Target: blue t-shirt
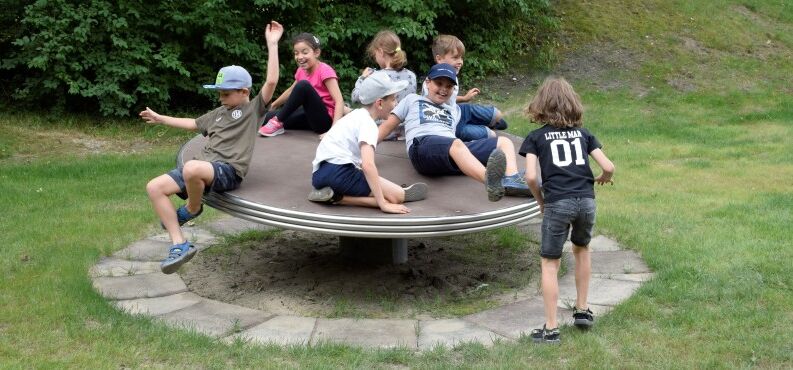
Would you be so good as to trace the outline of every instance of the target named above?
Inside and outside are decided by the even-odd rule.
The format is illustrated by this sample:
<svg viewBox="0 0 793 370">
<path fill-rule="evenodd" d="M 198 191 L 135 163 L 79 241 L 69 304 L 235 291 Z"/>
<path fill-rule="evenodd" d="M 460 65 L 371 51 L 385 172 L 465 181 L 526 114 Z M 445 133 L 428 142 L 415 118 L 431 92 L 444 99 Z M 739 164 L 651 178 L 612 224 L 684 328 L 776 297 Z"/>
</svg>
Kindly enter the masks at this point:
<svg viewBox="0 0 793 370">
<path fill-rule="evenodd" d="M 411 147 L 414 138 L 428 135 L 432 135 L 455 138 L 455 132 L 456 126 L 459 121 L 459 113 L 447 102 L 440 104 L 433 103 L 429 98 L 415 94 L 409 94 L 397 105 L 391 113 L 398 117 L 404 123 L 407 149 Z"/>
<path fill-rule="evenodd" d="M 527 153 L 535 154 L 539 159 L 545 203 L 549 203 L 567 198 L 595 198 L 594 189 L 594 176 L 589 165 L 589 154 L 594 150 L 602 147 L 598 140 L 587 130 L 583 128 L 575 128 L 557 129 L 547 124 L 540 128 L 529 133 L 523 142 L 519 150 L 519 154 L 525 157 Z"/>
</svg>

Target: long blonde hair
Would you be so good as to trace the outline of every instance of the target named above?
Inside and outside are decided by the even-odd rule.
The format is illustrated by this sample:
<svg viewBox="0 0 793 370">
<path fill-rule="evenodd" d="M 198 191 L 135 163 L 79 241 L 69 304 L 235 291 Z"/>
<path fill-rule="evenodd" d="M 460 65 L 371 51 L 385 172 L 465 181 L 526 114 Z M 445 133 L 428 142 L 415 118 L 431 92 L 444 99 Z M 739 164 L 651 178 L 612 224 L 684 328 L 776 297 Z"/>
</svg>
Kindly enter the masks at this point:
<svg viewBox="0 0 793 370">
<path fill-rule="evenodd" d="M 582 121 L 584 109 L 579 96 L 574 90 L 572 86 L 562 77 L 548 77 L 538 89 L 536 94 L 528 106 L 525 111 L 533 121 L 539 124 L 548 124 L 556 128 L 562 128 L 583 127 Z"/>
<path fill-rule="evenodd" d="M 391 59 L 390 68 L 397 70 L 403 69 L 407 63 L 407 59 L 405 51 L 401 50 L 401 42 L 398 36 L 393 31 L 387 30 L 382 30 L 376 34 L 376 35 L 367 47 L 367 52 L 372 59 L 375 59 L 375 54 L 378 49 L 382 50 L 384 54 L 388 55 Z"/>
</svg>

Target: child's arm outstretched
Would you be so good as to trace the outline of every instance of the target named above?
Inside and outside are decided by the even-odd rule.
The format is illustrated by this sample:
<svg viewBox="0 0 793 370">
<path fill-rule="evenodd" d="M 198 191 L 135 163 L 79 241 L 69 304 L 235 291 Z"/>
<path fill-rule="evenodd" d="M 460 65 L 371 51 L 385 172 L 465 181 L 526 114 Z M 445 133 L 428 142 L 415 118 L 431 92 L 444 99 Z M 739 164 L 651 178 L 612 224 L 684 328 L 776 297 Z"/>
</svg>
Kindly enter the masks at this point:
<svg viewBox="0 0 793 370">
<path fill-rule="evenodd" d="M 607 157 L 604 152 L 600 149 L 594 149 L 590 154 L 592 157 L 601 168 L 603 172 L 595 178 L 595 182 L 603 186 L 605 183 L 609 183 L 613 184 L 612 177 L 614 173 L 615 169 L 614 165 Z"/>
<path fill-rule="evenodd" d="M 284 27 L 276 21 L 272 21 L 266 25 L 265 36 L 268 52 L 268 60 L 266 70 L 266 80 L 261 89 L 260 95 L 264 103 L 267 104 L 271 99 L 278 82 L 279 74 L 278 43 L 284 31 Z"/>
<path fill-rule="evenodd" d="M 161 123 L 173 127 L 195 131 L 198 129 L 194 118 L 183 118 L 173 117 L 161 115 L 155 112 L 148 107 L 146 107 L 146 110 L 140 112 L 138 115 L 148 123 Z"/>
<path fill-rule="evenodd" d="M 475 98 L 480 92 L 481 91 L 477 88 L 472 88 L 463 96 L 458 95 L 456 101 L 458 103 L 464 103 L 469 102 Z"/>
<path fill-rule="evenodd" d="M 363 143 L 360 147 L 362 163 L 361 167 L 372 194 L 378 206 L 383 212 L 388 213 L 402 214 L 407 213 L 410 211 L 407 207 L 401 204 L 394 204 L 385 199 L 380 183 L 380 177 L 375 164 L 375 152 L 373 146 Z"/>
<path fill-rule="evenodd" d="M 382 141 L 398 126 L 401 121 L 397 116 L 392 113 L 388 117 L 385 121 L 384 120 L 378 128 L 378 142 Z"/>
</svg>

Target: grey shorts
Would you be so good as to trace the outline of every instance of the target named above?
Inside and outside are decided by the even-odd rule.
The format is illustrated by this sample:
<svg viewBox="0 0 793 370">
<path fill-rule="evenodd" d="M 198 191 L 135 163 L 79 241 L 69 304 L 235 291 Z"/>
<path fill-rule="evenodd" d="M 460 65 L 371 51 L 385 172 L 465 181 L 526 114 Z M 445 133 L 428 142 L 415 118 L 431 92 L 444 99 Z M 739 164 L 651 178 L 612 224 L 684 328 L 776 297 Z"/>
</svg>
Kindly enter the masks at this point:
<svg viewBox="0 0 793 370">
<path fill-rule="evenodd" d="M 572 243 L 578 246 L 587 246 L 591 240 L 593 227 L 595 223 L 596 207 L 595 199 L 590 198 L 569 198 L 545 204 L 542 227 L 541 256 L 545 258 L 556 259 L 561 257 L 563 250 L 563 246 L 569 235 Z"/>
<path fill-rule="evenodd" d="M 220 192 L 232 190 L 238 188 L 242 180 L 231 165 L 225 162 L 215 161 L 210 163 L 212 164 L 214 172 L 214 177 L 211 185 L 204 188 L 204 193 L 208 193 L 210 191 Z M 166 173 L 175 180 L 181 191 L 175 194 L 185 201 L 187 198 L 186 187 L 182 172 L 182 168 L 177 168 Z"/>
</svg>

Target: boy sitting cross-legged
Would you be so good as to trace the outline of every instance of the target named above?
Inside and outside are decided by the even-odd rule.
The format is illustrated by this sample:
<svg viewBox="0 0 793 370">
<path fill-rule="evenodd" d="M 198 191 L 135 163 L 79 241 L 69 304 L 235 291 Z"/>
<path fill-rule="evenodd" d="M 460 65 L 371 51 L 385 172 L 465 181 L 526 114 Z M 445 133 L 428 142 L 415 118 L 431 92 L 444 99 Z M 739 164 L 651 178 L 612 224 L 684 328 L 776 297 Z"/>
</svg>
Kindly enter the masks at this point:
<svg viewBox="0 0 793 370">
<path fill-rule="evenodd" d="M 412 165 L 421 174 L 431 176 L 464 174 L 485 184 L 489 201 L 499 201 L 505 194 L 529 196 L 530 192 L 524 179 L 517 172 L 514 144 L 506 137 L 494 137 L 465 142 L 455 137 L 455 127 L 459 119 L 455 110 L 449 103 L 449 97 L 456 83 L 456 73 L 453 66 L 444 63 L 434 65 L 430 70 L 425 84 L 428 90 L 425 96 L 410 94 L 399 103 L 388 118 L 380 127 L 379 139 L 383 139 L 401 122 L 405 122 L 407 152 Z"/>
<path fill-rule="evenodd" d="M 160 218 L 162 227 L 166 229 L 173 243 L 168 256 L 161 263 L 162 273 L 171 274 L 196 254 L 196 248 L 185 239 L 180 226 L 202 213 L 202 194 L 210 190 L 218 192 L 236 189 L 246 174 L 251 160 L 258 123 L 262 121 L 267 111 L 267 104 L 271 99 L 278 80 L 278 41 L 283 33 L 283 27 L 273 20 L 266 27 L 265 35 L 268 51 L 268 60 L 266 81 L 258 95 L 249 99 L 252 80 L 250 74 L 240 66 L 228 66 L 220 69 L 214 85 L 204 85 L 204 89 L 217 89 L 221 106 L 197 118 L 180 118 L 161 115 L 148 108 L 138 115 L 148 123 L 161 123 L 169 126 L 191 130 L 200 130 L 208 140 L 203 150 L 193 159 L 186 162 L 183 167 L 174 169 L 151 180 L 145 187 L 156 213 Z M 175 210 L 169 198 L 173 194 L 187 200 L 186 204 Z"/>
<path fill-rule="evenodd" d="M 407 213 L 411 211 L 401 203 L 425 199 L 427 191 L 427 184 L 419 183 L 403 188 L 379 176 L 375 161 L 375 150 L 378 140 L 378 130 L 375 120 L 385 119 L 396 105 L 396 94 L 407 86 L 407 81 L 393 82 L 385 72 L 379 71 L 370 75 L 359 87 L 359 98 L 364 107 L 354 110 L 342 118 L 326 133 L 318 146 L 313 164 L 312 184 L 315 189 L 308 195 L 311 201 L 345 205 L 354 205 L 378 208 L 387 213 Z"/>
</svg>

